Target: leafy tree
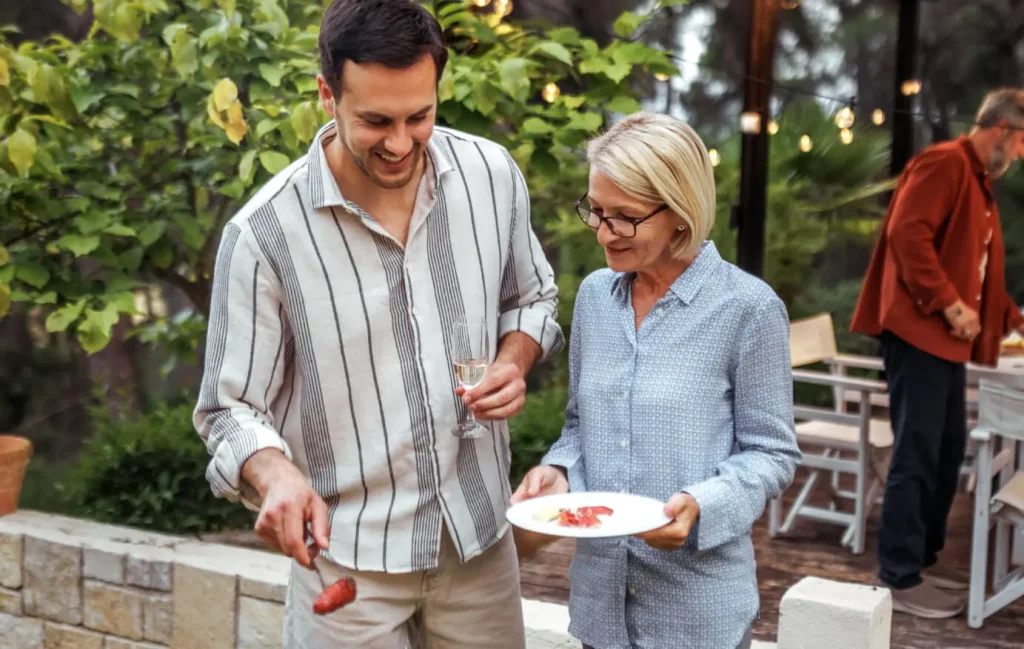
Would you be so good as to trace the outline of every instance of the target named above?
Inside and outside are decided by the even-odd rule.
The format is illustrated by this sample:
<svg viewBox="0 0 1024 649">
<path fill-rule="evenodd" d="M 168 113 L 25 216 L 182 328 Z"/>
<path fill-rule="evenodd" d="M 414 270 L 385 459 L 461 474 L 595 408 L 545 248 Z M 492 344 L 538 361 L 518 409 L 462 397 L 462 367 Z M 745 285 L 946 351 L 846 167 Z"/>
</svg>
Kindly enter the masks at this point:
<svg viewBox="0 0 1024 649">
<path fill-rule="evenodd" d="M 90 354 L 108 345 L 114 324 L 137 311 L 134 292 L 157 279 L 175 286 L 188 297 L 196 312 L 148 332 L 150 338 L 194 353 L 209 299 L 215 251 L 223 224 L 259 186 L 303 153 L 327 117 L 319 107 L 315 85 L 317 32 L 323 4 L 313 0 L 97 0 L 92 7 L 96 17 L 88 36 L 78 43 L 61 36 L 14 46 L 0 38 L 0 239 L 0 315 L 12 300 L 50 308 L 46 330 L 73 332 Z M 537 222 L 564 223 L 571 207 L 567 194 L 583 184 L 576 148 L 602 126 L 609 112 L 628 113 L 639 108 L 629 81 L 634 72 L 676 74 L 676 69 L 662 52 L 628 39 L 648 18 L 625 12 L 614 25 L 620 39 L 603 46 L 572 28 L 532 29 L 505 22 L 501 11 L 477 9 L 469 0 L 435 2 L 436 14 L 450 36 L 452 59 L 439 87 L 440 121 L 467 131 L 487 135 L 506 145 L 523 167 L 536 203 L 566 206 L 552 212 L 537 209 Z M 81 12 L 87 2 L 70 0 L 71 6 Z M 559 93 L 571 84 L 583 91 Z"/>
</svg>

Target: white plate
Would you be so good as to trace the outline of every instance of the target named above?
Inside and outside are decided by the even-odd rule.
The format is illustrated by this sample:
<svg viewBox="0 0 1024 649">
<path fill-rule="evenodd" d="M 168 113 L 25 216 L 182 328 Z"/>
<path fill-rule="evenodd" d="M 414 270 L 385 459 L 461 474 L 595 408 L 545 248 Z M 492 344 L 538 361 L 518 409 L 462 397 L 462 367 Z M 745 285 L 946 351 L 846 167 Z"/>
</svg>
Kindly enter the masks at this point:
<svg viewBox="0 0 1024 649">
<path fill-rule="evenodd" d="M 513 506 L 507 511 L 506 517 L 511 524 L 526 530 L 553 536 L 580 538 L 602 538 L 634 535 L 661 527 L 672 521 L 664 513 L 664 503 L 651 498 L 625 493 L 575 492 L 565 494 L 536 497 Z M 583 506 L 606 506 L 613 510 L 612 515 L 600 517 L 603 524 L 598 528 L 583 528 L 563 527 L 555 521 L 536 520 L 533 515 L 540 509 L 574 509 Z"/>
</svg>

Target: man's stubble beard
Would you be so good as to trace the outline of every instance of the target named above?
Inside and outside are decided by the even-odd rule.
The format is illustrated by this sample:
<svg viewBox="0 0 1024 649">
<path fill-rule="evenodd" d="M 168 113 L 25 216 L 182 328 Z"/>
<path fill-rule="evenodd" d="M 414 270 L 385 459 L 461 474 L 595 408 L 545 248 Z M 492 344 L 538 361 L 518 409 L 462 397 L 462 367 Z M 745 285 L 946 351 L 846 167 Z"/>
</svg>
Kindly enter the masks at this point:
<svg viewBox="0 0 1024 649">
<path fill-rule="evenodd" d="M 414 178 L 422 157 L 422 147 L 418 143 L 414 144 L 412 155 L 414 159 L 407 176 L 396 181 L 391 182 L 385 181 L 370 170 L 367 158 L 373 155 L 372 150 L 368 152 L 366 157 L 360 158 L 349 145 L 342 129 L 336 126 L 338 138 L 348 155 L 364 175 L 373 183 L 382 189 L 398 189 L 406 186 Z M 336 124 L 340 123 L 336 118 Z"/>
<path fill-rule="evenodd" d="M 1000 178 L 1007 172 L 1014 161 L 1010 160 L 1008 152 L 1011 136 L 1005 136 L 993 147 L 988 166 L 989 175 L 994 178 Z"/>
</svg>

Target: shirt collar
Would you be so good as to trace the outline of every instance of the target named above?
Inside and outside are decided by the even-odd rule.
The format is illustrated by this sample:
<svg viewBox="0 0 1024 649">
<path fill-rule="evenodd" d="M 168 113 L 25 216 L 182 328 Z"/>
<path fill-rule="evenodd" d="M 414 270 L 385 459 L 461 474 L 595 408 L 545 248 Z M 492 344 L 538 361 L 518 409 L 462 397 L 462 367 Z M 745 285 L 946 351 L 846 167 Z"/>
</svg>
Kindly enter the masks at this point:
<svg viewBox="0 0 1024 649">
<path fill-rule="evenodd" d="M 978 176 L 987 176 L 987 170 L 984 164 L 981 160 L 976 150 L 974 145 L 966 135 L 959 135 L 958 142 L 962 148 L 971 166 L 973 173 Z"/>
<path fill-rule="evenodd" d="M 335 120 L 331 120 L 319 129 L 309 148 L 307 157 L 309 170 L 308 177 L 309 191 L 313 209 L 319 209 L 331 206 L 338 206 L 351 210 L 359 210 L 356 206 L 345 199 L 328 165 L 324 148 L 324 141 L 336 136 Z M 426 149 L 430 158 L 428 168 L 433 177 L 428 181 L 432 195 L 442 176 L 453 169 L 452 155 L 440 140 L 436 130 L 428 142 Z"/>
<path fill-rule="evenodd" d="M 687 269 L 677 278 L 669 288 L 669 292 L 686 305 L 690 304 L 710 277 L 714 275 L 722 259 L 713 241 L 707 239 L 702 244 L 697 256 Z M 624 300 L 629 297 L 629 288 L 637 273 L 625 272 L 619 274 L 612 284 L 612 294 Z"/>
</svg>

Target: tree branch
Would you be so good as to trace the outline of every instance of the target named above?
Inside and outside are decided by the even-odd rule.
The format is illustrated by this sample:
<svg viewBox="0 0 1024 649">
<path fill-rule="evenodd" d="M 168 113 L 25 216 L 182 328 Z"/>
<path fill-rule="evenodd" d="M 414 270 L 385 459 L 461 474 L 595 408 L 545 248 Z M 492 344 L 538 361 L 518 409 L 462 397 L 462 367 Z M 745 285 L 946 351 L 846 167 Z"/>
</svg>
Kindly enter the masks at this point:
<svg viewBox="0 0 1024 649">
<path fill-rule="evenodd" d="M 72 212 L 65 214 L 58 218 L 31 229 L 2 242 L 3 247 L 9 247 L 14 244 L 27 239 L 51 229 L 62 225 L 76 216 L 76 213 Z"/>
<path fill-rule="evenodd" d="M 148 270 L 156 278 L 169 284 L 182 291 L 182 292 L 204 316 L 208 317 L 209 313 L 209 296 L 201 283 L 190 281 L 182 275 L 168 269 L 162 269 L 151 266 Z"/>
</svg>

